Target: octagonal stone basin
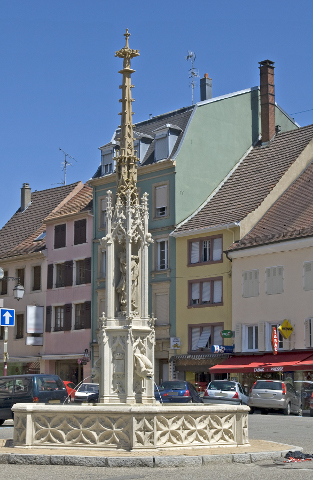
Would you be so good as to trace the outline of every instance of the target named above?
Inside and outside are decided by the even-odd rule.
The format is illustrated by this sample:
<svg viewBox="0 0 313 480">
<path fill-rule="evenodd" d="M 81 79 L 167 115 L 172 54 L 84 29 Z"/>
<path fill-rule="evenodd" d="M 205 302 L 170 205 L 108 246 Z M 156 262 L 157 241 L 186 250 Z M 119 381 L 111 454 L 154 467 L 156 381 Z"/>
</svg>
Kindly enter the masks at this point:
<svg viewBox="0 0 313 480">
<path fill-rule="evenodd" d="M 214 447 L 227 445 L 231 446 L 248 445 L 248 417 L 249 407 L 245 406 L 191 404 L 180 405 L 167 404 L 145 405 L 85 404 L 79 405 L 26 404 L 15 404 L 12 409 L 14 413 L 14 445 L 29 447 L 72 447 L 132 450 L 150 450 L 154 449 Z"/>
</svg>

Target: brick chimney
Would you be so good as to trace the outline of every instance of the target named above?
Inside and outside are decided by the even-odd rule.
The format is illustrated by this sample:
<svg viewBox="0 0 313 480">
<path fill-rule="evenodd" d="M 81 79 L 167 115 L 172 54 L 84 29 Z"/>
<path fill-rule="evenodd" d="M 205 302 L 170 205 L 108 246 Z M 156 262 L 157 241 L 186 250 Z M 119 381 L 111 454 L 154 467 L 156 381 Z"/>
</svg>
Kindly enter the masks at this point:
<svg viewBox="0 0 313 480">
<path fill-rule="evenodd" d="M 265 61 L 259 62 L 260 66 L 260 86 L 261 108 L 261 125 L 262 143 L 268 142 L 274 137 L 275 133 L 275 96 L 274 73 L 274 62 L 267 60 L 263 60 Z"/>
<path fill-rule="evenodd" d="M 210 78 L 209 77 L 207 73 L 205 73 L 203 78 L 200 79 L 200 101 L 202 101 L 207 100 L 212 98 L 212 79 Z"/>
<path fill-rule="evenodd" d="M 21 212 L 23 212 L 31 202 L 31 188 L 30 188 L 28 183 L 24 183 L 22 188 L 21 189 Z"/>
</svg>

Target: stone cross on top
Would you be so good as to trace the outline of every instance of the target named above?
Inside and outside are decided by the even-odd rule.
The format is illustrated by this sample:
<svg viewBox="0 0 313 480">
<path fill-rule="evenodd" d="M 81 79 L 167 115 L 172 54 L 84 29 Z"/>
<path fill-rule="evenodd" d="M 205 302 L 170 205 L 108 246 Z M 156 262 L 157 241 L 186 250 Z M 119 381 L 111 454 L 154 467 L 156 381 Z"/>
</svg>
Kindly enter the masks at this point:
<svg viewBox="0 0 313 480">
<path fill-rule="evenodd" d="M 131 96 L 131 89 L 135 87 L 131 83 L 131 74 L 135 72 L 131 67 L 131 59 L 139 55 L 139 50 L 130 49 L 128 41 L 130 34 L 127 29 L 124 35 L 126 39 L 126 43 L 124 47 L 115 53 L 115 57 L 123 58 L 123 69 L 119 71 L 123 76 L 123 81 L 120 87 L 122 90 L 122 99 L 120 99 L 122 106 L 121 116 L 120 151 L 116 159 L 117 185 L 117 195 L 120 199 L 122 204 L 126 205 L 126 190 L 130 191 L 131 195 L 131 203 L 138 203 L 137 186 L 137 163 L 138 159 L 135 154 L 134 145 L 132 115 L 132 102 L 134 101 Z"/>
</svg>

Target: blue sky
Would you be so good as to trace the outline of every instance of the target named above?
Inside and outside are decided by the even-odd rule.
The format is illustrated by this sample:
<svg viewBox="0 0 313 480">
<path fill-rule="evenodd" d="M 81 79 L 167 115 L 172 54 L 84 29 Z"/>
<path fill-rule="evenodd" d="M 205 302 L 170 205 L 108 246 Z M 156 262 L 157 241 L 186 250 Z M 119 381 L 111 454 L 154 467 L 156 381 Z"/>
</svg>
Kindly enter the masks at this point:
<svg viewBox="0 0 313 480">
<path fill-rule="evenodd" d="M 1 190 L 0 228 L 20 206 L 20 187 L 27 181 L 34 191 L 50 188 L 63 180 L 62 163 L 64 159 L 61 148 L 77 160 L 67 171 L 67 184 L 79 180 L 86 181 L 94 174 L 100 162 L 99 147 L 109 141 L 119 121 L 120 76 L 121 60 L 115 57 L 115 51 L 124 46 L 124 35 L 126 27 L 131 32 L 130 47 L 140 50 L 140 56 L 133 60 L 132 64 L 136 72 L 133 76 L 135 102 L 133 106 L 135 122 L 191 104 L 191 92 L 188 75 L 191 64 L 185 60 L 188 49 L 196 53 L 195 65 L 201 77 L 207 72 L 213 80 L 213 97 L 259 85 L 258 62 L 267 58 L 275 62 L 276 101 L 302 126 L 313 123 L 313 91 L 312 32 L 313 0 L 265 0 L 261 2 L 238 0 L 159 1 L 57 0 L 0 0 L 0 134 Z M 195 92 L 195 101 L 199 101 L 199 80 Z"/>
</svg>

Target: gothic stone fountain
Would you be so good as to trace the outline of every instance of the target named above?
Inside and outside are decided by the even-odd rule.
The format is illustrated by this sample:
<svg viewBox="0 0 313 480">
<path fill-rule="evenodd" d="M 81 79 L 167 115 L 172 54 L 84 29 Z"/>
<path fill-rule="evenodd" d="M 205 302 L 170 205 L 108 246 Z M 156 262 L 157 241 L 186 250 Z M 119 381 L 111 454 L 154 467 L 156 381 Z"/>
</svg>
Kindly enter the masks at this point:
<svg viewBox="0 0 313 480">
<path fill-rule="evenodd" d="M 137 159 L 134 149 L 133 137 L 131 83 L 131 59 L 139 55 L 139 51 L 130 49 L 128 44 L 129 34 L 126 29 L 126 45 L 115 54 L 123 60 L 123 69 L 119 72 L 123 75 L 120 150 L 116 163 L 117 192 L 114 199 L 111 191 L 107 191 L 106 235 L 101 241 L 106 250 L 106 300 L 105 311 L 98 321 L 98 338 L 100 350 L 99 365 L 95 365 L 94 373 L 100 383 L 100 402 L 95 405 L 64 405 L 18 404 L 14 405 L 14 446 L 53 447 L 72 447 L 135 450 L 181 448 L 182 452 L 189 448 L 199 448 L 222 445 L 243 445 L 248 443 L 247 426 L 248 407 L 243 406 L 190 404 L 176 405 L 162 405 L 156 402 L 154 396 L 154 319 L 148 315 L 148 246 L 153 241 L 148 231 L 148 196 L 145 192 L 140 202 L 137 193 Z"/>
</svg>

